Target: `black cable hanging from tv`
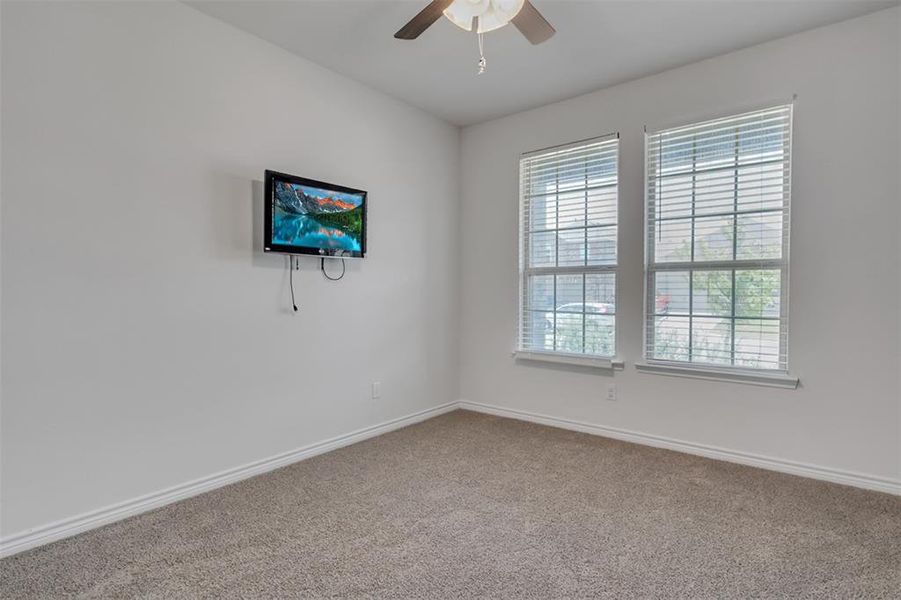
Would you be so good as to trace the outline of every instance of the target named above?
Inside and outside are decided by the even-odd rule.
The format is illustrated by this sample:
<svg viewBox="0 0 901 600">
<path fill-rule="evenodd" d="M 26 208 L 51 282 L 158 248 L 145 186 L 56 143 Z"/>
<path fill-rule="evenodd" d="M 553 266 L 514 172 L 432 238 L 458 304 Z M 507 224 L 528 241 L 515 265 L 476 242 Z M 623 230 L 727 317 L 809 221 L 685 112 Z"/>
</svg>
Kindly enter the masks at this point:
<svg viewBox="0 0 901 600">
<path fill-rule="evenodd" d="M 331 281 L 337 281 L 341 280 L 344 276 L 346 272 L 346 263 L 344 258 L 340 258 L 342 266 L 342 271 L 340 276 L 336 277 L 331 277 L 326 271 L 324 265 L 325 257 L 321 257 L 321 271 L 325 278 Z"/>
<path fill-rule="evenodd" d="M 289 254 L 289 275 L 290 287 L 293 310 L 296 312 L 298 311 L 298 307 L 296 303 L 293 277 L 293 273 L 295 269 L 299 270 L 299 262 L 295 256 Z"/>
</svg>

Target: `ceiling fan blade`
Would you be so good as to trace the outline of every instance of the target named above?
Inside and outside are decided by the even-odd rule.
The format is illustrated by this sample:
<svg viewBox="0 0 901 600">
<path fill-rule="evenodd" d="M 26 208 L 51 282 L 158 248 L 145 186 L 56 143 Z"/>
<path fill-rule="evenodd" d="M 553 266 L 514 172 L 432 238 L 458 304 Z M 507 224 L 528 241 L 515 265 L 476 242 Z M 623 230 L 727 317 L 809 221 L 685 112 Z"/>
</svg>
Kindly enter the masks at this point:
<svg viewBox="0 0 901 600">
<path fill-rule="evenodd" d="M 539 44 L 547 40 L 555 34 L 555 30 L 550 24 L 532 4 L 529 0 L 526 0 L 519 13 L 511 20 L 515 27 L 534 45 Z"/>
<path fill-rule="evenodd" d="M 416 39 L 420 35 L 430 26 L 441 17 L 443 12 L 454 0 L 434 0 L 429 4 L 412 19 L 398 31 L 394 35 L 395 38 L 409 40 Z"/>
</svg>

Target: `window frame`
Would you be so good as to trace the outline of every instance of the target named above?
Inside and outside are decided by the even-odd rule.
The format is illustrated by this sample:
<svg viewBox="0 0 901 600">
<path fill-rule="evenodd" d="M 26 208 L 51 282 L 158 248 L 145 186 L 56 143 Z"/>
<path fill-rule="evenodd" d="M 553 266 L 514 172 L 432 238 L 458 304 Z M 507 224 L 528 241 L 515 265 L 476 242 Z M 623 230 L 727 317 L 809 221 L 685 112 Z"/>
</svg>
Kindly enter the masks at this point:
<svg viewBox="0 0 901 600">
<path fill-rule="evenodd" d="M 642 362 L 636 363 L 636 368 L 641 372 L 693 378 L 726 380 L 777 387 L 796 388 L 800 380 L 789 375 L 789 290 L 793 152 L 794 142 L 794 98 L 787 102 L 775 102 L 749 109 L 738 110 L 713 117 L 685 120 L 681 124 L 669 125 L 651 131 L 645 126 L 644 139 L 644 209 L 643 222 L 645 251 L 642 338 Z M 692 224 L 691 242 L 692 260 L 656 262 L 655 257 L 656 246 L 652 229 L 658 220 L 651 221 L 651 190 L 658 177 L 651 174 L 650 145 L 652 137 L 666 131 L 693 127 L 700 128 L 714 123 L 777 110 L 787 110 L 787 156 L 777 162 L 783 164 L 785 188 L 782 207 L 768 211 L 782 214 L 781 241 L 781 254 L 779 258 L 738 259 L 735 247 L 737 235 L 733 233 L 733 260 L 694 261 L 695 233 L 695 219 L 713 216 L 707 214 L 697 215 L 693 189 L 691 213 L 686 217 Z M 654 320 L 658 315 L 656 305 L 656 274 L 663 272 L 676 272 L 687 273 L 690 287 L 688 293 L 690 307 L 693 302 L 693 282 L 696 272 L 707 272 L 716 270 L 731 271 L 732 290 L 730 314 L 715 316 L 730 321 L 731 364 L 655 358 L 650 354 L 654 349 Z M 779 349 L 778 366 L 774 368 L 735 365 L 735 323 L 743 318 L 736 314 L 736 271 L 751 270 L 780 270 L 779 313 L 777 317 L 746 317 L 757 321 L 772 320 L 779 324 Z M 737 231 L 738 216 L 742 214 L 738 207 L 738 193 L 735 187 L 733 209 L 722 214 L 733 218 L 733 231 Z M 735 163 L 724 167 L 735 171 L 738 178 L 739 160 L 737 141 Z M 694 316 L 693 306 L 684 316 L 689 319 L 689 337 Z M 659 202 L 659 197 L 655 188 L 654 207 L 655 211 Z M 693 167 L 687 174 L 706 173 Z M 752 214 L 764 214 L 765 211 L 748 211 Z M 689 340 L 689 357 L 693 349 Z M 736 127 L 743 125 L 739 120 Z"/>
<path fill-rule="evenodd" d="M 620 133 L 611 133 L 526 152 L 519 155 L 517 164 L 519 186 L 517 203 L 518 211 L 517 228 L 518 256 L 518 304 L 516 334 L 513 356 L 518 359 L 537 360 L 555 363 L 566 363 L 584 366 L 621 369 L 624 363 L 616 359 L 618 343 L 617 299 L 619 295 L 618 284 L 620 228 Z M 586 204 L 586 225 L 572 229 L 585 229 L 586 238 L 591 229 L 611 229 L 615 232 L 614 260 L 611 264 L 591 265 L 559 265 L 559 253 L 555 251 L 555 266 L 528 266 L 530 254 L 530 234 L 535 233 L 528 226 L 525 204 L 541 194 L 527 195 L 524 182 L 525 178 L 523 164 L 526 159 L 571 148 L 575 149 L 595 144 L 603 144 L 614 142 L 615 179 L 614 183 L 594 187 L 588 186 L 573 191 L 581 192 L 609 188 L 615 191 L 616 221 L 611 224 L 592 226 L 587 225 L 588 209 Z M 528 313 L 534 312 L 528 305 L 528 289 L 530 277 L 548 275 L 556 282 L 556 275 L 582 275 L 582 308 L 583 350 L 585 346 L 585 314 L 594 314 L 586 312 L 586 275 L 611 273 L 614 281 L 614 313 L 595 313 L 601 315 L 610 315 L 613 319 L 613 347 L 610 355 L 570 352 L 556 349 L 548 350 L 528 347 L 524 344 L 525 332 L 525 322 Z M 587 243 L 584 249 L 587 264 L 589 249 Z M 562 231 L 557 221 L 552 231 Z M 556 190 L 557 195 L 571 192 Z M 555 317 L 557 312 L 555 299 L 553 310 Z"/>
</svg>

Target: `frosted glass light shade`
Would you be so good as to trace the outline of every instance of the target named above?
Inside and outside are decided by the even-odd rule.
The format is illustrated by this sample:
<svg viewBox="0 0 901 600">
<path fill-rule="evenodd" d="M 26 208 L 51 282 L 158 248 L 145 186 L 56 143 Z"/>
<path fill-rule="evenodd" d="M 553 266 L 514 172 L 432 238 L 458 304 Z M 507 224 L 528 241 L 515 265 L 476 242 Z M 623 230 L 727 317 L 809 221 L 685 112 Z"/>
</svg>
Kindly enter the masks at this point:
<svg viewBox="0 0 901 600">
<path fill-rule="evenodd" d="M 510 22 L 518 13 L 524 4 L 524 0 L 456 0 L 444 11 L 444 15 L 457 26 L 467 31 L 472 31 L 472 17 L 478 17 L 478 33 L 485 33 L 499 28 Z"/>
</svg>

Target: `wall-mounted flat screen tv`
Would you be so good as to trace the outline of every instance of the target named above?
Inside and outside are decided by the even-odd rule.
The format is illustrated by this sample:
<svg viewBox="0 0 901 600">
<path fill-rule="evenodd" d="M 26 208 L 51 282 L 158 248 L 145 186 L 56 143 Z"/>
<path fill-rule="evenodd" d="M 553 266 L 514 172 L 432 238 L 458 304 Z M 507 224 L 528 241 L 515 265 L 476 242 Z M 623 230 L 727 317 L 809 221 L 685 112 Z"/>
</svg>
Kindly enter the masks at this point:
<svg viewBox="0 0 901 600">
<path fill-rule="evenodd" d="M 366 248 L 366 204 L 367 192 L 342 186 L 267 170 L 265 174 L 264 195 L 265 216 L 264 251 L 271 252 L 352 258 L 363 258 Z"/>
</svg>

